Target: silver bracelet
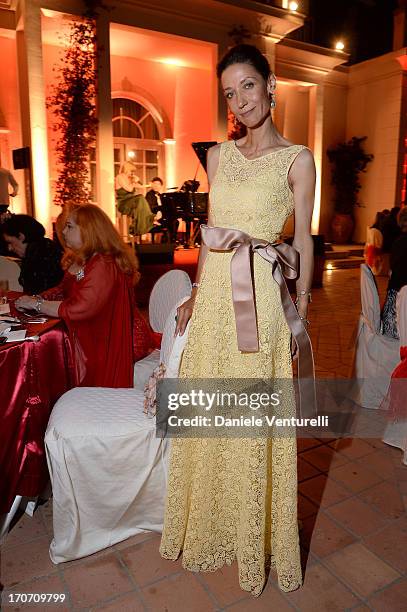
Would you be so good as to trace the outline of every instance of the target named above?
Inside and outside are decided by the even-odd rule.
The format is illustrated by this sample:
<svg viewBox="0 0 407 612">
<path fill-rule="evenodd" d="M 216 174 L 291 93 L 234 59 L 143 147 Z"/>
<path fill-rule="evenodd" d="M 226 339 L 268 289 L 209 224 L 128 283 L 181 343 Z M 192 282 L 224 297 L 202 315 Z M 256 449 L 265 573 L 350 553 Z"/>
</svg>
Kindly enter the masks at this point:
<svg viewBox="0 0 407 612">
<path fill-rule="evenodd" d="M 44 300 L 43 299 L 41 296 L 36 295 L 34 296 L 36 299 L 36 304 L 35 309 L 39 314 L 41 311 L 41 307 Z"/>
<path fill-rule="evenodd" d="M 195 282 L 193 283 L 192 284 L 192 288 L 199 288 L 200 284 L 200 283 Z"/>
<path fill-rule="evenodd" d="M 312 295 L 310 291 L 302 290 L 297 294 L 295 302 L 296 306 L 299 302 L 300 297 L 302 297 L 306 295 L 308 296 L 308 303 L 312 303 Z"/>
</svg>

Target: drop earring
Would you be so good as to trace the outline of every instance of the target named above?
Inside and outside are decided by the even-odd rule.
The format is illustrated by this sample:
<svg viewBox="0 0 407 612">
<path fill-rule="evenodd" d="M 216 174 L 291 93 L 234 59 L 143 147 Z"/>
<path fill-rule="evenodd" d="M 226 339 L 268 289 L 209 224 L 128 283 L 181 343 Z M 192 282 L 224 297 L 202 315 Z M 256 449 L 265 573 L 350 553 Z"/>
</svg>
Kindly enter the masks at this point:
<svg viewBox="0 0 407 612">
<path fill-rule="evenodd" d="M 270 103 L 270 107 L 272 110 L 276 108 L 276 103 L 275 94 L 271 93 L 270 93 L 269 97 Z"/>
</svg>

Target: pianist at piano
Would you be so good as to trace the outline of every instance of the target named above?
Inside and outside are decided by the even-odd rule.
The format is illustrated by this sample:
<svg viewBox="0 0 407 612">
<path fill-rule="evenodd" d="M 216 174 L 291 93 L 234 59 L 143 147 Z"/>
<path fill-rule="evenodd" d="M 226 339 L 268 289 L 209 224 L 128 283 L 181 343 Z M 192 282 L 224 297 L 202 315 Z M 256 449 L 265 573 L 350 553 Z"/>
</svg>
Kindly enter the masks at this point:
<svg viewBox="0 0 407 612">
<path fill-rule="evenodd" d="M 161 202 L 160 195 L 163 190 L 163 181 L 160 177 L 156 176 L 151 181 L 150 186 L 150 190 L 146 194 L 146 199 L 148 202 L 152 211 L 156 216 L 160 211 L 161 213 L 160 209 L 162 205 Z M 162 214 L 159 216 L 162 217 Z"/>
<path fill-rule="evenodd" d="M 162 218 L 159 223 L 167 229 L 170 242 L 177 242 L 178 220 L 184 220 L 186 230 L 183 238 L 183 242 L 184 248 L 193 247 L 196 242 L 200 242 L 200 225 L 207 223 L 208 199 L 208 192 L 198 192 L 200 184 L 196 177 L 200 164 L 206 171 L 206 155 L 209 148 L 217 143 L 213 141 L 206 142 L 193 142 L 192 146 L 198 159 L 198 165 L 194 179 L 185 180 L 179 190 L 170 190 L 159 195 L 161 206 Z M 160 178 L 155 177 L 152 182 L 152 188 L 158 191 L 162 182 Z M 146 196 L 149 200 L 150 204 L 157 195 L 151 190 Z M 154 182 L 158 183 L 155 188 L 153 186 Z"/>
</svg>

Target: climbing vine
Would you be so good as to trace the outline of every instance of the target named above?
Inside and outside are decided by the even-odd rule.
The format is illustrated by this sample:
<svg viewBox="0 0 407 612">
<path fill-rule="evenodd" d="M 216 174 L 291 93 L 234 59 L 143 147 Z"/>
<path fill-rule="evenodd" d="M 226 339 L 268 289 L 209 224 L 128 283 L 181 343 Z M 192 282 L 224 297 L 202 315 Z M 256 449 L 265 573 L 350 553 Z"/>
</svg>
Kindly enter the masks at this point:
<svg viewBox="0 0 407 612">
<path fill-rule="evenodd" d="M 68 45 L 64 52 L 61 65 L 55 69 L 58 74 L 58 82 L 53 86 L 51 94 L 47 101 L 47 105 L 52 111 L 56 119 L 54 129 L 58 134 L 56 146 L 58 177 L 54 200 L 55 204 L 63 206 L 68 204 L 90 204 L 89 163 L 90 152 L 95 143 L 97 126 L 96 104 L 97 86 L 97 64 L 96 9 L 97 2 L 86 2 L 87 9 L 83 17 L 72 20 L 68 37 Z"/>
</svg>

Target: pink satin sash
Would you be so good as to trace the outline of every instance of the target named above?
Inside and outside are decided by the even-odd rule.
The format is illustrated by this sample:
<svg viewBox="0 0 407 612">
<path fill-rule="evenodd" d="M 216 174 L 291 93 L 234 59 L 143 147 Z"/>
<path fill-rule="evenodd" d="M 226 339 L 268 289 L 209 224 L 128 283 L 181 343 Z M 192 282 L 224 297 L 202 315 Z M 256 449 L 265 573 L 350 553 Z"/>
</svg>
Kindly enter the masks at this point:
<svg viewBox="0 0 407 612">
<path fill-rule="evenodd" d="M 271 264 L 271 272 L 274 279 L 279 284 L 281 300 L 285 317 L 298 348 L 298 377 L 301 386 L 301 379 L 314 379 L 314 361 L 310 339 L 303 323 L 300 318 L 289 293 L 285 278 L 293 279 L 297 277 L 299 262 L 299 254 L 293 247 L 285 243 L 270 243 L 265 240 L 254 238 L 239 230 L 201 225 L 201 229 L 203 242 L 211 249 L 215 251 L 235 251 L 231 260 L 231 280 L 238 346 L 239 350 L 243 352 L 255 352 L 259 350 L 257 323 L 250 256 L 251 251 L 255 252 Z M 315 396 L 311 400 L 315 408 Z"/>
</svg>

